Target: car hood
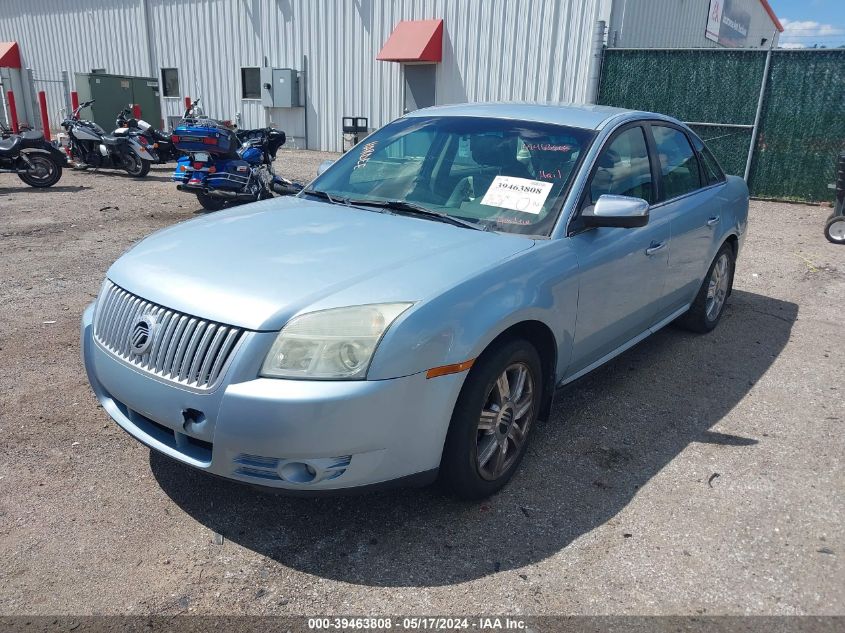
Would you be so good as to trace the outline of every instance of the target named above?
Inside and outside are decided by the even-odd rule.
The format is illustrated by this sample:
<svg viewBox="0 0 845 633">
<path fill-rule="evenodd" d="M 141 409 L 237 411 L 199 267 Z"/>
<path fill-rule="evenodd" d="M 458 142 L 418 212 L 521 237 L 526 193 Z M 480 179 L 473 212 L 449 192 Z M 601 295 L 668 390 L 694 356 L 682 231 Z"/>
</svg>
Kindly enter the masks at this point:
<svg viewBox="0 0 845 633">
<path fill-rule="evenodd" d="M 202 318 L 254 330 L 278 330 L 297 312 L 351 305 L 400 301 L 422 301 L 535 244 L 531 239 L 521 236 L 475 230 L 413 217 L 393 215 L 299 198 L 285 197 L 253 204 L 174 225 L 142 240 L 110 267 L 107 277 L 117 285 L 149 301 Z"/>
</svg>

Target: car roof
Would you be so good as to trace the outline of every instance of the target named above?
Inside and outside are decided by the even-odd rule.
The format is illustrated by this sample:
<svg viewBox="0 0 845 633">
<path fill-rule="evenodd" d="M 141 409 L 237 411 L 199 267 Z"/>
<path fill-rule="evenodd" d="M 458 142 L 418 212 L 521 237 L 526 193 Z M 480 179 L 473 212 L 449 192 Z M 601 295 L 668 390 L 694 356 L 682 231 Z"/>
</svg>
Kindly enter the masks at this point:
<svg viewBox="0 0 845 633">
<path fill-rule="evenodd" d="M 405 117 L 434 116 L 467 116 L 527 120 L 595 130 L 601 129 L 612 119 L 623 119 L 630 120 L 643 118 L 662 119 L 678 123 L 675 119 L 660 114 L 592 104 L 548 102 L 544 103 L 530 102 L 484 102 L 434 106 L 409 113 Z"/>
</svg>

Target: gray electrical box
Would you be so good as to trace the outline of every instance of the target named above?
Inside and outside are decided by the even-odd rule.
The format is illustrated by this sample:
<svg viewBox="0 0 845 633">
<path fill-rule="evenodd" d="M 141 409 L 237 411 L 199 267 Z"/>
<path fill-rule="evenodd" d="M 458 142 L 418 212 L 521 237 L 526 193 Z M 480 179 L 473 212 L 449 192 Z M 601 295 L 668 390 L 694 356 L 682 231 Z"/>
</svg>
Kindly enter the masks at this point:
<svg viewBox="0 0 845 633">
<path fill-rule="evenodd" d="M 300 106 L 299 93 L 300 95 L 298 71 L 287 68 L 282 69 L 278 68 L 261 67 L 261 84 L 262 106 L 270 108 L 291 108 Z"/>
</svg>

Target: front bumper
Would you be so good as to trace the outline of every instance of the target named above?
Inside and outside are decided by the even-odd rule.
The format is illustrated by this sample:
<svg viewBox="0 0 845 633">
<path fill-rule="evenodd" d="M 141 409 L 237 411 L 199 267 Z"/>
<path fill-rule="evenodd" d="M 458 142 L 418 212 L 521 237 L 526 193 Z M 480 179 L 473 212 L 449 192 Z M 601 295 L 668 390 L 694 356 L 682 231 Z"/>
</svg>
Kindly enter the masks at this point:
<svg viewBox="0 0 845 633">
<path fill-rule="evenodd" d="M 376 485 L 437 471 L 451 414 L 465 375 L 459 373 L 427 380 L 424 373 L 389 380 L 369 381 L 303 381 L 260 378 L 257 371 L 276 333 L 248 332 L 221 384 L 211 392 L 198 392 L 167 382 L 122 361 L 101 347 L 93 337 L 93 304 L 84 312 L 81 330 L 83 359 L 89 381 L 104 410 L 128 433 L 151 448 L 184 463 L 216 475 L 248 483 L 303 492 L 329 491 Z"/>
</svg>

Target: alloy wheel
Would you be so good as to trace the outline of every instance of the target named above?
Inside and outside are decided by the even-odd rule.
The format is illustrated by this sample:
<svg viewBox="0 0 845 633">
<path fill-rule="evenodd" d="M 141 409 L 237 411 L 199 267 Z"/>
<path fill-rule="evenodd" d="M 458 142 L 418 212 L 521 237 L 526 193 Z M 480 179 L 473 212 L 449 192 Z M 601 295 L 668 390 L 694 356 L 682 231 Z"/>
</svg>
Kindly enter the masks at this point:
<svg viewBox="0 0 845 633">
<path fill-rule="evenodd" d="M 477 467 L 480 475 L 487 480 L 495 480 L 504 474 L 519 456 L 527 438 L 535 404 L 535 382 L 530 367 L 521 361 L 508 366 L 497 379 L 490 388 L 481 411 L 477 427 Z"/>
<path fill-rule="evenodd" d="M 715 320 L 718 316 L 726 299 L 730 281 L 730 267 L 728 255 L 723 252 L 716 262 L 712 270 L 709 281 L 706 299 L 706 306 L 705 311 L 708 320 Z"/>
</svg>

